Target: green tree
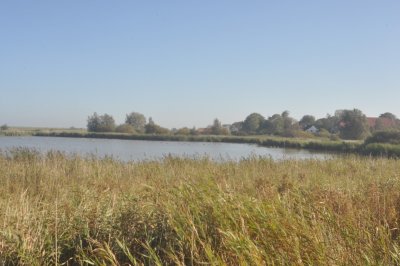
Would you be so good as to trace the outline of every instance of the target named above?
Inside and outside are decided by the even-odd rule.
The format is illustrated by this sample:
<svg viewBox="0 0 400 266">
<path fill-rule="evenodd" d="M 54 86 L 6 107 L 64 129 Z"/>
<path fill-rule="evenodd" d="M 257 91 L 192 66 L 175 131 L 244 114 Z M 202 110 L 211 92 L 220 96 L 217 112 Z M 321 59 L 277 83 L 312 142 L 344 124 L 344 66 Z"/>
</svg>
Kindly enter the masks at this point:
<svg viewBox="0 0 400 266">
<path fill-rule="evenodd" d="M 326 130 L 330 133 L 335 134 L 339 132 L 339 121 L 340 117 L 335 115 L 333 116 L 330 115 L 330 114 L 326 114 L 328 115 L 324 118 L 323 118 L 316 120 L 315 125 L 317 128 Z"/>
<path fill-rule="evenodd" d="M 0 130 L 1 130 L 3 131 L 8 130 L 8 128 L 9 128 L 7 124 L 3 124 L 0 128 Z"/>
<path fill-rule="evenodd" d="M 95 112 L 93 115 L 88 117 L 87 122 L 87 130 L 91 132 L 95 132 L 98 131 L 100 124 L 100 119 L 99 115 Z"/>
<path fill-rule="evenodd" d="M 283 117 L 279 114 L 274 114 L 274 115 L 268 118 L 268 119 L 270 122 L 272 134 L 281 135 L 283 135 L 284 131 L 284 121 Z"/>
<path fill-rule="evenodd" d="M 214 121 L 212 126 L 211 127 L 211 134 L 215 135 L 219 135 L 222 134 L 223 128 L 221 122 L 216 118 Z"/>
<path fill-rule="evenodd" d="M 304 115 L 299 122 L 299 126 L 304 130 L 314 125 L 316 120 L 314 116 L 310 115 Z"/>
<path fill-rule="evenodd" d="M 286 110 L 282 112 L 281 116 L 284 118 L 288 118 L 290 113 L 288 110 Z"/>
<path fill-rule="evenodd" d="M 286 136 L 292 136 L 294 132 L 294 131 L 299 130 L 298 122 L 296 120 L 289 116 L 289 111 L 285 111 L 281 113 L 283 114 L 275 114 L 270 117 L 262 123 L 260 131 L 260 133 L 266 134 L 270 134 Z"/>
<path fill-rule="evenodd" d="M 125 124 L 127 123 L 123 124 L 122 124 L 116 127 L 115 131 L 120 133 L 135 134 L 136 132 L 133 126 L 129 124 Z"/>
<path fill-rule="evenodd" d="M 369 128 L 366 117 L 361 111 L 357 109 L 351 110 L 345 110 L 341 111 L 340 116 L 339 125 L 340 137 L 344 139 L 362 139 L 366 137 L 369 133 Z"/>
<path fill-rule="evenodd" d="M 275 126 L 273 122 L 270 117 L 269 119 L 264 120 L 261 126 L 260 127 L 259 132 L 262 134 L 274 134 L 275 130 Z"/>
<path fill-rule="evenodd" d="M 199 134 L 197 129 L 195 128 L 197 127 L 193 127 L 190 131 L 190 134 L 193 135 L 198 135 Z"/>
<path fill-rule="evenodd" d="M 113 132 L 115 129 L 115 122 L 114 118 L 110 115 L 106 114 L 100 116 L 95 112 L 93 115 L 88 117 L 87 123 L 87 127 L 88 131 L 95 132 Z"/>
<path fill-rule="evenodd" d="M 176 130 L 175 134 L 178 135 L 190 135 L 191 133 L 191 129 L 187 128 L 188 127 L 184 127 L 182 128 L 181 128 L 177 130 Z"/>
<path fill-rule="evenodd" d="M 125 122 L 126 124 L 130 124 L 135 130 L 136 131 L 140 133 L 144 133 L 145 132 L 146 120 L 145 116 L 143 114 L 136 112 L 131 112 L 131 113 L 126 115 L 126 119 Z"/>
<path fill-rule="evenodd" d="M 389 128 L 396 129 L 400 129 L 400 120 L 393 114 L 389 112 L 384 112 L 386 113 L 381 114 L 377 120 L 376 123 L 374 130 L 385 130 Z M 387 119 L 391 121 L 389 124 L 385 121 L 383 120 Z"/>
<path fill-rule="evenodd" d="M 381 118 L 385 118 L 389 119 L 393 121 L 397 120 L 397 117 L 393 114 L 389 112 L 386 112 L 382 114 L 378 117 Z"/>
<path fill-rule="evenodd" d="M 249 134 L 256 134 L 260 130 L 261 126 L 265 120 L 265 119 L 261 114 L 255 113 L 253 113 L 246 117 L 246 118 L 243 123 L 242 127 L 243 131 Z"/>
<path fill-rule="evenodd" d="M 170 133 L 171 132 L 167 129 L 160 126 L 155 123 L 151 117 L 150 116 L 149 121 L 145 126 L 145 133 L 148 134 L 154 134 L 165 135 Z"/>
</svg>

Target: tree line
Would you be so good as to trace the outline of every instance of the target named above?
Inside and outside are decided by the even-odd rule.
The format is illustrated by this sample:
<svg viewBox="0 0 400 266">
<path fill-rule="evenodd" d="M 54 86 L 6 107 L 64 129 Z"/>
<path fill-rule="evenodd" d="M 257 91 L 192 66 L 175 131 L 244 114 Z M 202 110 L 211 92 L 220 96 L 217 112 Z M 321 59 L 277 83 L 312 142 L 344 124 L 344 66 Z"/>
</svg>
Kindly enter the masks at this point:
<svg viewBox="0 0 400 266">
<path fill-rule="evenodd" d="M 249 115 L 242 121 L 236 122 L 231 125 L 222 125 L 221 120 L 215 119 L 212 124 L 205 128 L 191 128 L 185 127 L 178 129 L 167 129 L 155 123 L 151 117 L 147 120 L 145 116 L 138 112 L 132 112 L 126 115 L 125 122 L 117 126 L 113 117 L 108 114 L 99 115 L 96 113 L 88 117 L 87 124 L 88 131 L 93 132 L 113 132 L 133 134 L 154 134 L 165 135 L 169 134 L 184 135 L 196 135 L 200 134 L 215 135 L 272 135 L 288 137 L 304 137 L 316 135 L 322 137 L 349 139 L 364 139 L 372 133 L 381 130 L 400 130 L 400 121 L 394 114 L 387 112 L 382 114 L 377 118 L 367 118 L 365 114 L 360 110 L 356 109 L 351 110 L 338 110 L 332 115 L 328 114 L 326 117 L 318 119 L 311 115 L 305 115 L 298 121 L 290 116 L 289 111 L 285 111 L 279 114 L 274 114 L 267 118 L 258 113 L 253 113 Z"/>
<path fill-rule="evenodd" d="M 170 130 L 166 128 L 160 126 L 155 123 L 151 117 L 147 121 L 146 117 L 142 114 L 137 112 L 133 112 L 126 115 L 125 123 L 121 124 L 117 126 L 115 120 L 111 115 L 107 114 L 99 115 L 95 112 L 94 114 L 88 117 L 87 123 L 87 127 L 88 131 L 93 132 L 113 132 L 133 134 L 169 134 Z"/>
</svg>

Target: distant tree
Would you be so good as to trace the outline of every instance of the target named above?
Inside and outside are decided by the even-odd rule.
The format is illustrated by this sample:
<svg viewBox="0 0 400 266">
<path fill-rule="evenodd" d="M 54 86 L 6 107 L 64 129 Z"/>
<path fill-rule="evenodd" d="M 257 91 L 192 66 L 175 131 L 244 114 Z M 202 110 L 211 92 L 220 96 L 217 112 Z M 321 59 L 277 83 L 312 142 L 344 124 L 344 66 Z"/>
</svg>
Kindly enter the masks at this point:
<svg viewBox="0 0 400 266">
<path fill-rule="evenodd" d="M 93 115 L 88 117 L 87 122 L 87 130 L 91 132 L 97 132 L 99 130 L 100 124 L 100 116 L 95 112 Z"/>
<path fill-rule="evenodd" d="M 136 132 L 133 126 L 129 124 L 125 124 L 127 123 L 123 124 L 122 124 L 116 127 L 115 131 L 120 133 L 135 134 Z"/>
<path fill-rule="evenodd" d="M 194 127 L 190 130 L 190 134 L 193 135 L 198 135 L 198 131 L 197 131 L 196 127 Z"/>
<path fill-rule="evenodd" d="M 314 125 L 316 120 L 315 121 L 315 117 L 311 115 L 304 115 L 299 122 L 299 126 L 304 130 Z"/>
<path fill-rule="evenodd" d="M 393 114 L 389 112 L 386 112 L 382 114 L 378 117 L 381 118 L 386 118 L 394 121 L 397 120 L 397 117 Z"/>
<path fill-rule="evenodd" d="M 339 126 L 340 133 L 340 137 L 344 139 L 362 139 L 366 137 L 369 133 L 369 128 L 366 117 L 361 111 L 357 109 L 351 110 L 343 110 L 340 115 Z"/>
<path fill-rule="evenodd" d="M 236 122 L 231 125 L 230 128 L 230 132 L 233 134 L 241 134 L 243 127 L 243 123 L 241 120 L 240 122 Z"/>
<path fill-rule="evenodd" d="M 390 128 L 391 129 L 400 129 L 400 120 L 393 114 L 389 112 L 387 112 L 380 115 L 376 122 L 374 130 L 386 130 Z M 387 120 L 391 120 L 390 121 L 388 124 Z M 385 120 L 386 118 L 386 122 Z"/>
<path fill-rule="evenodd" d="M 211 134 L 215 135 L 219 135 L 222 134 L 223 128 L 221 122 L 216 118 L 214 121 L 212 126 L 211 127 Z"/>
<path fill-rule="evenodd" d="M 274 134 L 275 130 L 275 125 L 271 118 L 271 117 L 268 119 L 264 120 L 260 127 L 259 132 L 262 134 Z"/>
<path fill-rule="evenodd" d="M 281 116 L 284 118 L 288 118 L 290 113 L 288 110 L 286 110 L 282 112 Z"/>
<path fill-rule="evenodd" d="M 111 115 L 105 114 L 99 118 L 101 118 L 101 123 L 100 125 L 101 131 L 106 132 L 111 132 L 115 131 L 115 127 L 116 127 L 114 118 Z"/>
<path fill-rule="evenodd" d="M 288 137 L 295 137 L 295 132 L 301 131 L 298 123 L 295 119 L 291 118 L 286 118 L 288 119 L 284 119 L 284 131 L 282 135 Z"/>
<path fill-rule="evenodd" d="M 95 112 L 93 115 L 88 117 L 87 126 L 88 131 L 95 132 L 113 132 L 115 129 L 115 122 L 114 118 L 110 115 L 106 114 L 100 116 Z"/>
<path fill-rule="evenodd" d="M 257 132 L 260 134 L 266 134 L 288 136 L 293 136 L 294 131 L 300 130 L 299 129 L 298 123 L 296 120 L 289 116 L 289 111 L 285 111 L 280 114 L 275 114 L 268 118 L 263 120 Z"/>
<path fill-rule="evenodd" d="M 283 117 L 279 114 L 275 114 L 268 118 L 268 121 L 270 121 L 270 126 L 271 134 L 282 135 L 284 132 L 284 121 Z"/>
<path fill-rule="evenodd" d="M 175 134 L 178 135 L 190 135 L 191 133 L 191 129 L 187 128 L 188 127 L 184 127 L 182 128 L 181 128 L 177 130 L 176 130 Z"/>
<path fill-rule="evenodd" d="M 137 112 L 133 112 L 131 113 L 126 115 L 126 119 L 124 123 L 129 124 L 134 127 L 135 131 L 140 132 L 138 133 L 143 133 L 145 132 L 146 120 L 145 116 L 142 114 Z"/>
<path fill-rule="evenodd" d="M 7 124 L 3 124 L 0 128 L 0 130 L 4 131 L 9 129 L 9 128 Z"/>
<path fill-rule="evenodd" d="M 243 123 L 242 130 L 249 134 L 254 134 L 258 133 L 259 130 L 265 119 L 261 114 L 255 113 L 253 113 L 246 117 L 246 118 Z"/>
<path fill-rule="evenodd" d="M 340 117 L 335 115 L 333 116 L 329 115 L 331 114 L 326 114 L 328 115 L 324 118 L 322 118 L 317 120 L 316 119 L 315 126 L 320 129 L 324 129 L 328 131 L 329 133 L 334 134 L 338 133 L 339 131 L 339 121 Z"/>
<path fill-rule="evenodd" d="M 149 121 L 145 126 L 145 133 L 148 134 L 157 134 L 162 135 L 169 134 L 170 132 L 169 130 L 160 126 L 155 123 L 151 117 L 150 116 Z"/>
</svg>

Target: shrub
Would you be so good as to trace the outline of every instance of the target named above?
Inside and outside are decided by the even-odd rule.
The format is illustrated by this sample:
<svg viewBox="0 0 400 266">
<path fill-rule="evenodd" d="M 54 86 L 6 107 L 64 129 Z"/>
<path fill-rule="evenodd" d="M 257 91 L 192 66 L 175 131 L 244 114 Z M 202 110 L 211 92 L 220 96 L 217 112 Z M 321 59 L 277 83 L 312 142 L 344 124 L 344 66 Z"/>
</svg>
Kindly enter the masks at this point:
<svg viewBox="0 0 400 266">
<path fill-rule="evenodd" d="M 378 143 L 396 144 L 400 144 L 400 131 L 392 130 L 388 131 L 378 131 L 374 133 L 373 134 L 373 135 L 369 137 L 365 140 L 365 144 Z"/>
<path fill-rule="evenodd" d="M 119 133 L 136 134 L 136 132 L 133 126 L 129 124 L 122 124 L 118 126 L 117 126 L 115 131 Z"/>
</svg>

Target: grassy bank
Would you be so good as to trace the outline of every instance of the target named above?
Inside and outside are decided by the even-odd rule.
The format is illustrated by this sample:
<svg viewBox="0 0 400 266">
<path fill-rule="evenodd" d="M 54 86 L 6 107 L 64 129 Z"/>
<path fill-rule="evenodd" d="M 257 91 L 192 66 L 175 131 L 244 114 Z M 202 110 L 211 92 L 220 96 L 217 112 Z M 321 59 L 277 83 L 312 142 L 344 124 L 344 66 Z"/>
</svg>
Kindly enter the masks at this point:
<svg viewBox="0 0 400 266">
<path fill-rule="evenodd" d="M 8 136 L 31 136 L 54 137 L 89 138 L 114 139 L 133 140 L 166 141 L 212 142 L 241 143 L 257 144 L 261 146 L 270 147 L 289 148 L 313 150 L 317 151 L 330 152 L 351 153 L 365 155 L 396 157 L 400 157 L 400 144 L 376 143 L 364 143 L 361 141 L 354 141 L 332 140 L 321 138 L 311 138 L 307 139 L 297 138 L 288 138 L 264 135 L 256 136 L 241 136 L 201 135 L 162 135 L 111 133 L 96 133 L 90 132 L 80 129 L 36 129 L 25 128 L 17 130 L 9 130 L 0 134 Z"/>
<path fill-rule="evenodd" d="M 62 133 L 68 134 L 75 133 L 85 133 L 86 131 L 85 129 L 69 128 L 47 128 L 27 127 L 9 127 L 8 129 L 4 130 L 0 130 L 0 136 L 31 136 L 37 134 L 50 134 L 55 133 L 53 134 Z"/>
<path fill-rule="evenodd" d="M 340 140 L 336 141 L 319 138 L 308 139 L 296 138 L 287 138 L 263 135 L 259 136 L 228 136 L 206 135 L 191 135 L 187 136 L 177 135 L 146 135 L 114 133 L 101 133 L 79 132 L 41 132 L 43 131 L 32 134 L 36 136 L 65 137 L 80 138 L 124 139 L 127 140 L 172 141 L 209 142 L 243 143 L 256 144 L 261 146 L 270 147 L 303 149 L 327 152 L 337 152 L 349 154 L 349 153 L 372 156 L 400 157 L 400 145 L 396 144 L 372 143 L 364 143 L 361 141 L 346 141 Z"/>
<path fill-rule="evenodd" d="M 190 160 L 169 157 L 157 162 L 123 163 L 107 159 L 100 160 L 66 156 L 55 152 L 45 155 L 22 150 L 0 155 L 0 265 L 53 265 L 57 263 L 103 265 L 143 265 L 246 265 L 280 264 L 293 265 L 398 265 L 400 261 L 400 241 L 399 237 L 400 169 L 399 161 L 392 159 L 350 157 L 323 161 L 308 160 L 275 162 L 268 159 L 252 158 L 238 162 L 215 163 L 207 159 Z"/>
</svg>

